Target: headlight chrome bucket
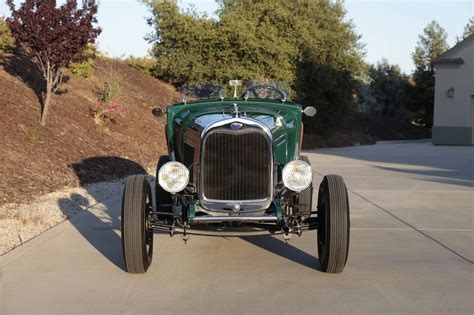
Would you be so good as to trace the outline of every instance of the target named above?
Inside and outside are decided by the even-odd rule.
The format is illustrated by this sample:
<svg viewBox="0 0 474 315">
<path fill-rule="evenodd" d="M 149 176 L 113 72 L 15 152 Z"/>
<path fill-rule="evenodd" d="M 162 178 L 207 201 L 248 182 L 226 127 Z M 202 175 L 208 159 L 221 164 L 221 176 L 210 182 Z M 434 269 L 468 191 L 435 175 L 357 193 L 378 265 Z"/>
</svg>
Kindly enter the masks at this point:
<svg viewBox="0 0 474 315">
<path fill-rule="evenodd" d="M 176 161 L 172 161 L 167 163 L 161 167 L 158 173 L 158 181 L 160 186 L 167 191 L 171 193 L 176 193 L 181 191 L 185 189 L 189 182 L 189 172 L 185 165 Z"/>
<path fill-rule="evenodd" d="M 304 190 L 309 187 L 312 182 L 312 170 L 310 165 L 303 161 L 299 160 L 295 160 L 288 163 L 284 168 L 282 172 L 283 182 L 286 187 L 291 190 L 296 192 L 300 192 Z"/>
</svg>

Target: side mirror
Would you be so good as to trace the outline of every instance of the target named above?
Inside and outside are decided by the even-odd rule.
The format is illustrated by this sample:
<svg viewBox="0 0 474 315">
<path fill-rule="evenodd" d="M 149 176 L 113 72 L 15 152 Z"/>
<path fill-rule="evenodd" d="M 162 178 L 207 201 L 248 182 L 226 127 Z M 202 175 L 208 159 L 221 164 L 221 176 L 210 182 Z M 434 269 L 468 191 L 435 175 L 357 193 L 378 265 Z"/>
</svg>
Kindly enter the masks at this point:
<svg viewBox="0 0 474 315">
<path fill-rule="evenodd" d="M 313 106 L 310 106 L 306 107 L 303 111 L 303 112 L 306 116 L 311 117 L 315 116 L 317 113 L 317 112 L 316 108 L 312 107 Z"/>
<path fill-rule="evenodd" d="M 163 117 L 161 116 L 165 115 L 166 111 L 159 107 L 152 109 L 152 114 L 156 117 Z"/>
</svg>

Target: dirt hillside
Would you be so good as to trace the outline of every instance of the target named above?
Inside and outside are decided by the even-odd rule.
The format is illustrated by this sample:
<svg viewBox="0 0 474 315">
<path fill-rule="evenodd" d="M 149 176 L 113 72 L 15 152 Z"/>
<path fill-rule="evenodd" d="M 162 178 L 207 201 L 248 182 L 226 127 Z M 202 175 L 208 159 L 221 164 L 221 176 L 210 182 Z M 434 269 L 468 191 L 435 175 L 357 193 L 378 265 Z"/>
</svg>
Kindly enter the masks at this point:
<svg viewBox="0 0 474 315">
<path fill-rule="evenodd" d="M 93 73 L 89 78 L 81 78 L 68 73 L 59 94 L 53 97 L 46 127 L 39 127 L 40 104 L 38 95 L 41 86 L 40 75 L 33 64 L 27 59 L 17 55 L 0 55 L 0 197 L 0 204 L 16 202 L 30 202 L 32 198 L 67 186 L 74 187 L 88 183 L 120 178 L 134 171 L 142 171 L 152 165 L 165 150 L 166 145 L 163 132 L 165 119 L 152 117 L 151 111 L 154 106 L 164 106 L 179 100 L 179 95 L 172 86 L 138 72 L 122 61 L 97 59 Z M 120 95 L 117 100 L 127 111 L 126 117 L 118 117 L 103 127 L 96 125 L 91 115 L 98 98 L 96 90 L 104 81 L 110 72 L 111 67 L 120 77 Z"/>
</svg>

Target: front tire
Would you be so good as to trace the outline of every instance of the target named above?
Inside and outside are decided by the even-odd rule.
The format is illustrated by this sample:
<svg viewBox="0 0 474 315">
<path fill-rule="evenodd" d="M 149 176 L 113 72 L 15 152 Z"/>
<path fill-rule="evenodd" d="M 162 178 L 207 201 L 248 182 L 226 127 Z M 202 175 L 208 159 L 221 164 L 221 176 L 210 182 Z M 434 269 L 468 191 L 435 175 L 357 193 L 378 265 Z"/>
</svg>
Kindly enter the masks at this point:
<svg viewBox="0 0 474 315">
<path fill-rule="evenodd" d="M 150 225 L 152 206 L 152 195 L 150 185 L 145 175 L 135 175 L 127 178 L 124 190 L 122 204 L 122 242 L 124 259 L 127 271 L 130 273 L 145 273 L 150 265 L 152 260 L 153 252 L 153 231 Z"/>
<path fill-rule="evenodd" d="M 350 226 L 350 222 L 349 203 L 347 189 L 341 176 L 334 175 L 328 175 L 323 180 L 319 189 L 318 202 L 318 219 L 320 225 L 318 231 L 318 248 L 319 260 L 323 271 L 330 273 L 339 273 L 343 271 L 347 261 L 349 248 Z"/>
</svg>

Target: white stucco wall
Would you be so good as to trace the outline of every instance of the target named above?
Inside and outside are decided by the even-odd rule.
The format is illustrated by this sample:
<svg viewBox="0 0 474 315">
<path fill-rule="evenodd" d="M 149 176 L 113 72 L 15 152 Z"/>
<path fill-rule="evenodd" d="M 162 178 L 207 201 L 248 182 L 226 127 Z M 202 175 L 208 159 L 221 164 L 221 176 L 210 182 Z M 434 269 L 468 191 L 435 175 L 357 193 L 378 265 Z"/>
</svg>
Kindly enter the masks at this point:
<svg viewBox="0 0 474 315">
<path fill-rule="evenodd" d="M 435 102 L 434 117 L 434 126 L 443 127 L 468 127 L 472 128 L 473 124 L 473 115 L 471 105 L 471 98 L 474 94 L 474 44 L 470 44 L 472 45 L 449 57 L 454 58 L 462 58 L 465 63 L 458 66 L 440 64 L 436 66 Z M 452 87 L 455 88 L 454 97 L 448 97 L 448 89 Z"/>
</svg>

